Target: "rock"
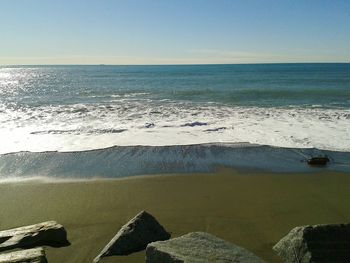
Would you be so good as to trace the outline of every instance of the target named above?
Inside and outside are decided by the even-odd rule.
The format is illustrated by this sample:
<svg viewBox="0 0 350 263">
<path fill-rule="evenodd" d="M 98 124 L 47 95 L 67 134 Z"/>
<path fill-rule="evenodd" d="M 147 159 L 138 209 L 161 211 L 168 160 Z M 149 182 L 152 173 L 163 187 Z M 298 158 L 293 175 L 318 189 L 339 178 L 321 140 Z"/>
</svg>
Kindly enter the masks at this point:
<svg viewBox="0 0 350 263">
<path fill-rule="evenodd" d="M 44 249 L 40 247 L 41 248 L 36 248 L 24 250 L 3 254 L 0 255 L 0 263 L 47 263 L 47 260 L 45 254 Z"/>
<path fill-rule="evenodd" d="M 103 257 L 115 255 L 126 255 L 143 250 L 149 243 L 160 240 L 165 240 L 170 238 L 170 234 L 163 228 L 153 216 L 146 212 L 142 211 L 121 228 L 117 234 L 113 238 L 103 249 L 100 253 L 94 260 L 94 262 L 97 262 Z"/>
<path fill-rule="evenodd" d="M 193 232 L 177 238 L 171 239 L 167 241 L 162 241 L 150 243 L 147 247 L 146 252 L 146 263 L 223 263 L 262 263 L 264 262 L 252 253 L 245 249 L 207 233 L 201 232 Z"/>
<path fill-rule="evenodd" d="M 56 247 L 66 246 L 70 244 L 67 239 L 67 235 L 66 231 L 63 226 L 54 221 L 48 221 L 41 223 L 12 229 L 0 231 L 0 251 L 8 250 L 15 248 L 31 248 L 37 246 L 42 246 L 47 245 L 51 246 Z"/>
<path fill-rule="evenodd" d="M 273 248 L 282 259 L 287 263 L 322 263 L 327 263 L 331 262 L 342 263 L 346 263 L 350 262 L 350 224 L 331 224 L 327 225 L 300 226 L 293 229 L 274 246 Z"/>
<path fill-rule="evenodd" d="M 324 166 L 325 165 L 330 161 L 328 157 L 326 156 L 322 156 L 318 157 L 313 157 L 307 160 L 307 163 L 310 165 Z"/>
</svg>

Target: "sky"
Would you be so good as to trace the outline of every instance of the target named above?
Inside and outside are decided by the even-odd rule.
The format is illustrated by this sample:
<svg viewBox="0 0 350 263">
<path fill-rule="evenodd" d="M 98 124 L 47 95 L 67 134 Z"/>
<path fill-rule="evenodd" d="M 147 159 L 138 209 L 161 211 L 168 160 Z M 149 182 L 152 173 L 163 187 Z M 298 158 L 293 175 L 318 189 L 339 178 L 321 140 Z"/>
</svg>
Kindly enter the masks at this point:
<svg viewBox="0 0 350 263">
<path fill-rule="evenodd" d="M 344 0 L 127 0 L 0 0 L 0 64 L 162 64 L 212 64 L 245 63 L 315 62 L 350 62 L 350 0 Z"/>
</svg>

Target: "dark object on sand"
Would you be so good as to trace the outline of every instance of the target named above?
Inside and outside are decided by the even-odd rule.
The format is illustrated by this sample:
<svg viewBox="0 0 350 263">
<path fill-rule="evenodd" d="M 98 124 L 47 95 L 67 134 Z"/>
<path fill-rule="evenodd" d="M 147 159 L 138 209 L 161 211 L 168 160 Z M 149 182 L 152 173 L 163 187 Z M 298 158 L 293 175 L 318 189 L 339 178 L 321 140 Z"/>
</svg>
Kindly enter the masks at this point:
<svg viewBox="0 0 350 263">
<path fill-rule="evenodd" d="M 313 157 L 307 160 L 307 163 L 310 165 L 318 165 L 323 166 L 325 165 L 330 161 L 328 157 L 326 156 L 322 157 Z"/>
<path fill-rule="evenodd" d="M 15 248 L 32 248 L 36 246 L 42 246 L 46 245 L 56 247 L 66 246 L 71 245 L 67 239 L 67 235 L 66 231 L 63 226 L 54 221 L 48 221 L 41 223 L 12 229 L 0 231 L 0 251 L 8 250 Z"/>
<path fill-rule="evenodd" d="M 117 234 L 113 238 L 103 249 L 100 253 L 94 260 L 94 262 L 98 262 L 102 257 L 117 255 L 126 255 L 143 250 L 150 243 L 156 241 L 162 240 L 166 240 L 170 238 L 170 234 L 165 230 L 153 216 L 146 212 L 142 211 L 133 218 L 119 230 Z"/>
<path fill-rule="evenodd" d="M 0 263 L 47 263 L 47 261 L 44 250 L 43 248 L 39 247 L 40 248 L 36 248 L 30 249 L 17 251 L 9 253 L 1 254 L 0 257 Z"/>
<path fill-rule="evenodd" d="M 274 246 L 273 248 L 285 263 L 326 263 L 332 262 L 341 263 L 350 263 L 350 224 L 330 224 L 328 225 L 300 226 L 293 229 Z"/>
<path fill-rule="evenodd" d="M 224 240 L 218 238 L 210 234 L 202 232 L 193 232 L 180 237 L 164 241 L 153 242 L 148 245 L 146 251 L 146 263 L 199 263 L 197 262 L 206 263 L 217 263 L 221 262 L 230 263 L 262 263 L 264 262 L 255 255 L 247 250 Z"/>
</svg>

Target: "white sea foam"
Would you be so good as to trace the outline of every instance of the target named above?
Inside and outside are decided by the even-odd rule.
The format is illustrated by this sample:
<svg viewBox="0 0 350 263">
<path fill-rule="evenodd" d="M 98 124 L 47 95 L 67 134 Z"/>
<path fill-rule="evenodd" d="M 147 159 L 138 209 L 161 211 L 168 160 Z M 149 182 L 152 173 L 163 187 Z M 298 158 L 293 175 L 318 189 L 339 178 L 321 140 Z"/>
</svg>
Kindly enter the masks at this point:
<svg viewBox="0 0 350 263">
<path fill-rule="evenodd" d="M 133 145 L 149 145 L 154 146 L 195 144 L 217 142 L 246 142 L 284 147 L 303 148 L 313 147 L 323 149 L 342 151 L 350 151 L 350 110 L 342 109 L 300 108 L 296 107 L 284 108 L 237 107 L 222 106 L 211 103 L 203 105 L 167 102 L 155 103 L 149 100 L 131 100 L 122 98 L 112 104 L 82 104 L 32 107 L 22 108 L 9 105 L 0 105 L 0 153 L 24 151 L 77 151 L 103 148 L 116 145 L 124 146 Z"/>
</svg>

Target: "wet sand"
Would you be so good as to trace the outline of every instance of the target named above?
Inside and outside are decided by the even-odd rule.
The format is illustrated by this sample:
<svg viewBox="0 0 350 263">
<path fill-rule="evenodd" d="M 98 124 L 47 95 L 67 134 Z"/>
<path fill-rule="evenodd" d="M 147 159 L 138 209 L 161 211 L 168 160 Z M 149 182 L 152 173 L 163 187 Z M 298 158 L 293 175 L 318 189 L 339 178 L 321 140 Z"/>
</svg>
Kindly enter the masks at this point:
<svg viewBox="0 0 350 263">
<path fill-rule="evenodd" d="M 213 174 L 197 174 L 137 177 L 111 180 L 94 180 L 82 182 L 54 182 L 36 181 L 4 183 L 0 184 L 0 205 L 1 209 L 0 220 L 0 228 L 5 229 L 54 219 L 66 227 L 71 246 L 62 248 L 46 248 L 49 263 L 83 263 L 90 262 L 113 236 L 121 226 L 141 210 L 147 210 L 157 218 L 174 237 L 193 231 L 205 231 L 244 247 L 250 250 L 268 262 L 280 262 L 271 249 L 274 244 L 291 229 L 295 226 L 309 224 L 350 222 L 350 174 L 316 172 L 305 174 L 276 174 L 245 171 L 222 170 Z M 129 263 L 144 262 L 144 251 L 129 256 L 108 258 L 102 262 L 124 262 Z"/>
</svg>

